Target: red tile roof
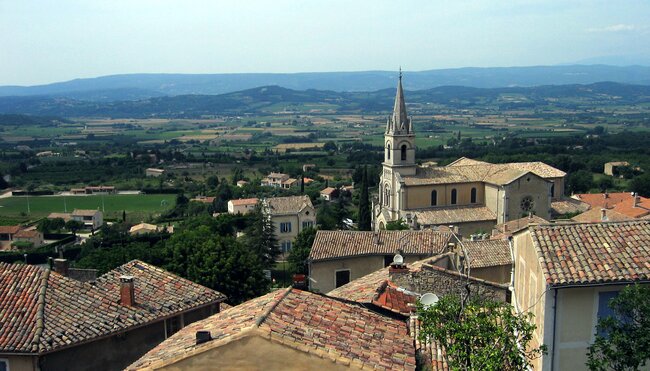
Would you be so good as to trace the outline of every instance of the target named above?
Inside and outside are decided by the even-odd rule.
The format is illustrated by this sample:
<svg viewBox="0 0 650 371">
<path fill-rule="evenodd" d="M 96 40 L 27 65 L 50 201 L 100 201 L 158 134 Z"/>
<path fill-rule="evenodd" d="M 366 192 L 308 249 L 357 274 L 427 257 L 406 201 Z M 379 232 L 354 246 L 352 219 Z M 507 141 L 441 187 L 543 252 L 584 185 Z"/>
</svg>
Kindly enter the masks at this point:
<svg viewBox="0 0 650 371">
<path fill-rule="evenodd" d="M 375 255 L 394 255 L 400 248 L 404 255 L 419 255 L 432 256 L 444 250 L 451 237 L 451 233 L 430 230 L 410 231 L 387 231 L 383 230 L 378 232 L 354 231 L 322 231 L 318 230 L 310 254 L 310 259 L 314 261 L 334 259 L 354 256 Z"/>
<path fill-rule="evenodd" d="M 602 283 L 644 281 L 650 279 L 650 220 L 639 221 L 533 226 L 529 228 L 533 244 L 538 254 L 541 267 L 548 284 L 553 286 L 572 285 L 586 285 Z"/>
<path fill-rule="evenodd" d="M 593 208 L 612 208 L 617 204 L 625 200 L 633 199 L 633 194 L 629 192 L 623 192 L 619 193 L 608 193 L 586 194 L 577 194 L 573 196 L 575 198 L 590 205 L 592 209 Z"/>
<path fill-rule="evenodd" d="M 387 279 L 377 290 L 376 294 L 372 300 L 372 304 L 391 311 L 397 313 L 408 316 L 414 311 L 416 303 L 420 295 L 401 288 Z"/>
<path fill-rule="evenodd" d="M 14 234 L 21 230 L 21 226 L 17 225 L 15 226 L 0 226 L 0 234 Z"/>
<path fill-rule="evenodd" d="M 570 219 L 574 221 L 583 223 L 584 222 L 592 222 L 615 221 L 623 221 L 632 220 L 633 218 L 618 212 L 612 209 L 603 209 L 593 208 Z M 603 220 L 602 211 L 605 210 L 605 220 Z"/>
<path fill-rule="evenodd" d="M 41 353 L 77 344 L 122 331 L 205 305 L 225 300 L 225 295 L 183 279 L 163 270 L 139 261 L 132 261 L 100 277 L 95 284 L 75 280 L 36 266 L 0 263 L 0 353 Z M 119 284 L 118 277 L 122 274 L 135 276 L 135 290 L 136 306 L 130 307 L 119 304 Z"/>
<path fill-rule="evenodd" d="M 254 205 L 258 203 L 258 199 L 256 198 L 249 198 L 245 199 L 235 199 L 228 201 L 231 202 L 234 206 L 253 205 Z"/>
<path fill-rule="evenodd" d="M 629 199 L 621 202 L 615 205 L 612 210 L 625 215 L 631 218 L 638 218 L 643 217 L 650 214 L 650 199 L 639 196 L 636 205 L 634 198 Z"/>
<path fill-rule="evenodd" d="M 355 304 L 321 295 L 295 289 L 284 289 L 259 297 L 187 326 L 152 350 L 129 367 L 129 369 L 154 368 L 172 364 L 194 354 L 222 346 L 233 340 L 249 335 L 258 335 L 300 351 L 316 354 L 323 358 L 353 366 L 386 370 L 415 368 L 415 350 L 406 322 L 380 315 Z M 196 346 L 196 331 L 210 331 L 213 340 Z"/>
</svg>

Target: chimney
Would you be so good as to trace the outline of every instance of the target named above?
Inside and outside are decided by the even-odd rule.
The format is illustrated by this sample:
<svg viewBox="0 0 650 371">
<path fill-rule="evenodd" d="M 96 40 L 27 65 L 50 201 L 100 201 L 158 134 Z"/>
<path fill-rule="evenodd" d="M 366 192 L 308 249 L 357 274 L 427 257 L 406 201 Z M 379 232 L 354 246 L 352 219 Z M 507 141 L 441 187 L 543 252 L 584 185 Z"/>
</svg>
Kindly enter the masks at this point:
<svg viewBox="0 0 650 371">
<path fill-rule="evenodd" d="M 601 210 L 601 221 L 606 221 L 608 220 L 607 213 L 607 209 L 603 208 Z"/>
<path fill-rule="evenodd" d="M 126 306 L 135 306 L 134 287 L 134 280 L 133 276 L 128 276 L 122 275 L 124 276 L 120 276 L 120 304 Z"/>
<path fill-rule="evenodd" d="M 633 207 L 638 207 L 638 205 L 640 201 L 640 197 L 637 192 L 636 194 L 635 192 L 634 196 L 634 200 Z"/>
<path fill-rule="evenodd" d="M 212 340 L 211 333 L 208 331 L 197 331 L 196 334 L 196 345 L 198 345 Z"/>
<path fill-rule="evenodd" d="M 506 233 L 509 231 L 509 228 L 507 223 L 506 222 L 503 226 L 503 232 Z"/>
<path fill-rule="evenodd" d="M 603 195 L 605 199 L 609 198 L 609 193 L 608 195 L 607 189 Z"/>
<path fill-rule="evenodd" d="M 399 283 L 400 281 L 399 279 L 409 273 L 410 271 L 406 264 L 403 260 L 403 258 L 400 254 L 396 254 L 394 259 L 392 263 L 390 264 L 389 269 L 389 281 L 396 283 L 401 286 Z"/>
<path fill-rule="evenodd" d="M 69 268 L 69 263 L 67 259 L 56 258 L 58 259 L 54 259 L 54 271 L 64 276 L 68 276 Z"/>
</svg>

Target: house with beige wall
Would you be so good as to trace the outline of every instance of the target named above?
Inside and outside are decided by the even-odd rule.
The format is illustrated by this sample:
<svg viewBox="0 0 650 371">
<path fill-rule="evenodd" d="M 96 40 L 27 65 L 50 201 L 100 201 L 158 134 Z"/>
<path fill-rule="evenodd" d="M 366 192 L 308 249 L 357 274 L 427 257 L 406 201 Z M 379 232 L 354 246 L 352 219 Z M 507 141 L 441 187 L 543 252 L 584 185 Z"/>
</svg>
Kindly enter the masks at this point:
<svg viewBox="0 0 650 371">
<path fill-rule="evenodd" d="M 316 227 L 316 211 L 308 195 L 302 196 L 295 196 L 268 198 L 261 200 L 263 212 L 270 217 L 275 229 L 275 235 L 283 253 L 285 253 L 289 251 L 295 238 L 303 229 Z"/>
<path fill-rule="evenodd" d="M 413 124 L 406 112 L 406 107 L 400 76 L 393 113 L 387 120 L 384 142 L 384 154 L 383 169 L 379 184 L 378 200 L 373 206 L 373 221 L 375 230 L 384 229 L 387 223 L 401 218 L 414 228 L 454 224 L 462 227 L 464 233 L 489 232 L 494 225 L 506 222 L 532 213 L 546 219 L 550 217 L 551 201 L 563 197 L 565 173 L 541 162 L 494 164 L 462 157 L 446 166 L 418 166 L 415 161 L 415 133 Z"/>
<path fill-rule="evenodd" d="M 249 198 L 245 199 L 234 199 L 228 201 L 228 213 L 233 214 L 245 214 L 250 212 L 254 210 L 259 201 L 257 198 Z"/>
<path fill-rule="evenodd" d="M 650 221 L 630 221 L 626 222 L 582 223 L 531 226 L 514 235 L 514 287 L 512 302 L 518 313 L 534 313 L 534 321 L 536 328 L 531 346 L 547 345 L 548 353 L 534 362 L 535 370 L 587 370 L 587 348 L 594 342 L 598 319 L 611 314 L 607 302 L 628 284 L 650 284 L 650 268 L 647 264 L 650 259 Z"/>
<path fill-rule="evenodd" d="M 71 215 L 71 219 L 78 221 L 83 223 L 86 228 L 95 229 L 95 230 L 99 228 L 103 225 L 103 213 L 98 210 L 93 210 L 75 209 Z"/>
<path fill-rule="evenodd" d="M 452 233 L 429 230 L 407 231 L 390 231 L 382 230 L 377 232 L 363 231 L 326 231 L 318 230 L 308 259 L 309 269 L 309 286 L 311 291 L 326 293 L 351 281 L 369 274 L 390 265 L 395 255 L 399 253 L 403 256 L 406 263 L 410 263 L 439 254 L 445 250 L 452 237 Z"/>
</svg>

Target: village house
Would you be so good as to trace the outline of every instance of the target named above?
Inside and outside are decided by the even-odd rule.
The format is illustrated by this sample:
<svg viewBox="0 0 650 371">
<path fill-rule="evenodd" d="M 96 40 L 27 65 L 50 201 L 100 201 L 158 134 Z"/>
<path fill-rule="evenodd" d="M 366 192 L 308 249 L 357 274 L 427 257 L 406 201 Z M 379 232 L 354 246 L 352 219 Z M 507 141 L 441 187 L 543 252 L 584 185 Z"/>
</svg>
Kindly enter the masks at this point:
<svg viewBox="0 0 650 371">
<path fill-rule="evenodd" d="M 577 194 L 571 197 L 590 205 L 590 210 L 586 211 L 584 215 L 578 215 L 573 219 L 577 221 L 597 221 L 598 214 L 605 210 L 604 218 L 613 221 L 619 220 L 644 218 L 650 216 L 650 199 L 642 197 L 635 193 L 626 192 L 620 193 L 579 194 Z M 603 217 L 601 214 L 601 221 Z"/>
<path fill-rule="evenodd" d="M 136 224 L 138 225 L 133 225 L 129 230 L 129 234 L 132 235 L 142 235 L 157 232 L 161 230 L 161 228 L 155 225 L 142 222 L 144 223 Z"/>
<path fill-rule="evenodd" d="M 148 177 L 159 177 L 163 175 L 164 175 L 165 171 L 164 169 L 154 168 L 147 168 L 145 171 L 145 176 Z"/>
<path fill-rule="evenodd" d="M 248 182 L 244 180 L 240 180 L 236 182 L 236 186 L 240 188 L 242 188 L 249 183 L 250 182 Z"/>
<path fill-rule="evenodd" d="M 17 232 L 13 237 L 14 243 L 26 243 L 31 248 L 35 248 L 44 245 L 44 238 L 43 234 L 37 230 L 33 229 L 28 230 L 24 229 Z"/>
<path fill-rule="evenodd" d="M 336 198 L 338 197 L 338 189 L 337 189 L 333 187 L 327 187 L 320 191 L 320 196 L 323 200 L 328 201 L 332 201 Z"/>
<path fill-rule="evenodd" d="M 71 213 L 64 213 L 52 212 L 54 213 L 50 213 L 47 217 L 49 219 L 63 219 L 65 223 L 66 222 L 72 219 Z"/>
<path fill-rule="evenodd" d="M 200 195 L 191 199 L 190 201 L 203 203 L 206 204 L 213 204 L 216 198 L 215 197 L 205 196 Z"/>
<path fill-rule="evenodd" d="M 0 263 L 0 319 L 0 369 L 13 371 L 70 369 L 72 364 L 75 370 L 121 370 L 183 327 L 220 311 L 220 304 L 227 298 L 222 294 L 140 261 L 134 260 L 102 275 L 93 282 L 81 282 L 67 277 L 69 269 L 65 260 L 55 260 L 55 271 L 31 265 Z"/>
<path fill-rule="evenodd" d="M 536 370 L 586 370 L 587 348 L 594 341 L 598 319 L 612 314 L 607 302 L 628 284 L 648 284 L 650 278 L 650 220 L 638 221 L 594 223 L 579 223 L 531 226 L 514 235 L 514 289 L 512 302 L 518 312 L 533 312 L 536 328 L 531 344 L 535 348 L 541 343 L 547 346 L 548 353 L 533 363 Z"/>
<path fill-rule="evenodd" d="M 87 186 L 83 188 L 73 188 L 69 191 L 74 195 L 79 195 L 84 194 L 88 195 L 99 194 L 114 194 L 118 190 L 113 186 Z"/>
<path fill-rule="evenodd" d="M 250 212 L 254 210 L 259 201 L 257 198 L 250 198 L 246 199 L 237 199 L 228 201 L 228 213 L 233 214 L 245 214 Z"/>
<path fill-rule="evenodd" d="M 271 172 L 266 177 L 262 179 L 261 184 L 263 186 L 268 186 L 278 188 L 283 188 L 283 182 L 287 181 L 291 177 L 288 175 L 283 173 L 279 173 Z"/>
<path fill-rule="evenodd" d="M 465 158 L 461 158 L 446 166 L 422 166 L 415 163 L 415 130 L 407 113 L 400 76 L 398 84 L 393 113 L 387 121 L 384 139 L 384 154 L 383 169 L 379 184 L 379 196 L 373 207 L 373 221 L 375 230 L 383 229 L 388 222 L 403 219 L 412 227 L 462 224 L 463 233 L 471 234 L 480 231 L 490 231 L 494 225 L 506 222 L 533 213 L 545 219 L 550 217 L 552 200 L 559 200 L 563 197 L 565 173 L 541 162 L 494 164 Z"/>
<path fill-rule="evenodd" d="M 364 276 L 389 265 L 393 260 L 394 255 L 400 252 L 406 264 L 439 254 L 445 250 L 452 237 L 451 233 L 430 230 L 414 231 L 381 231 L 377 232 L 357 231 L 326 231 L 318 230 L 309 255 L 309 283 L 311 291 L 326 293 L 351 281 Z"/>
<path fill-rule="evenodd" d="M 22 228 L 19 224 L 14 226 L 0 226 L 0 250 L 11 250 L 11 245 L 14 241 L 14 237 Z"/>
<path fill-rule="evenodd" d="M 83 223 L 85 227 L 90 229 L 95 230 L 99 228 L 103 225 L 103 213 L 98 210 L 91 210 L 75 209 L 71 215 L 71 219 L 78 221 Z"/>
<path fill-rule="evenodd" d="M 279 290 L 236 306 L 186 327 L 129 366 L 127 370 L 151 370 L 164 369 L 185 370 L 218 369 L 270 370 L 342 370 L 347 369 L 416 370 L 415 348 L 407 324 L 404 320 L 380 314 L 350 302 L 300 290 L 289 288 Z"/>
<path fill-rule="evenodd" d="M 262 209 L 264 213 L 270 217 L 275 229 L 275 234 L 279 244 L 283 253 L 287 253 L 291 248 L 295 237 L 303 230 L 307 228 L 313 228 L 316 224 L 316 211 L 308 195 L 296 196 L 268 198 L 262 200 Z"/>
<path fill-rule="evenodd" d="M 604 164 L 604 174 L 607 175 L 611 176 L 618 175 L 617 172 L 617 168 L 622 167 L 627 167 L 631 165 L 628 162 L 624 161 L 617 161 L 613 162 L 608 162 Z"/>
</svg>

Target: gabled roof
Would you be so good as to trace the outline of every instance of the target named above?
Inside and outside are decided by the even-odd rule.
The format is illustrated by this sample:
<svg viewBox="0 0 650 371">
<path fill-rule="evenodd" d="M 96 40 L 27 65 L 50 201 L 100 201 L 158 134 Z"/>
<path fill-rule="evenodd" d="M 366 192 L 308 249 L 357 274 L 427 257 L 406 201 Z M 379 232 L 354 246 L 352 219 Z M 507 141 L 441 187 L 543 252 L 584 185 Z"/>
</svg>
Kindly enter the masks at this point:
<svg viewBox="0 0 650 371">
<path fill-rule="evenodd" d="M 432 225 L 445 225 L 466 222 L 489 221 L 496 220 L 496 214 L 488 208 L 484 206 L 476 205 L 478 206 L 455 206 L 435 208 L 427 210 L 413 212 L 417 218 L 418 225 L 419 224 L 427 226 Z"/>
<path fill-rule="evenodd" d="M 356 304 L 313 293 L 290 288 L 276 291 L 249 301 L 187 326 L 159 345 L 133 364 L 127 369 L 156 368 L 172 364 L 193 355 L 223 346 L 245 336 L 262 336 L 273 342 L 334 361 L 358 367 L 381 369 L 415 369 L 415 350 L 405 322 L 380 315 Z M 212 340 L 196 346 L 196 331 L 207 331 L 211 333 Z"/>
<path fill-rule="evenodd" d="M 437 254 L 446 248 L 448 242 L 451 237 L 451 233 L 428 230 L 413 231 L 409 230 L 399 231 L 389 231 L 383 230 L 378 232 L 362 231 L 328 231 L 318 230 L 309 257 L 313 261 L 328 260 L 348 257 L 374 255 L 394 255 L 401 249 L 404 255 L 424 255 L 431 256 Z"/>
<path fill-rule="evenodd" d="M 321 196 L 322 195 L 330 195 L 337 189 L 332 187 L 327 187 L 320 191 Z"/>
<path fill-rule="evenodd" d="M 612 209 L 617 212 L 625 215 L 631 218 L 640 218 L 650 214 L 650 199 L 641 196 L 637 196 L 636 202 L 634 198 L 625 200 L 617 204 Z"/>
<path fill-rule="evenodd" d="M 251 205 L 255 205 L 258 203 L 258 199 L 256 198 L 249 198 L 245 199 L 234 199 L 229 201 L 232 205 L 237 206 Z"/>
<path fill-rule="evenodd" d="M 633 193 L 627 192 L 621 192 L 617 193 L 606 193 L 584 194 L 576 194 L 572 196 L 573 198 L 583 202 L 589 204 L 591 208 L 611 208 L 621 202 L 625 200 L 633 199 L 634 197 Z"/>
<path fill-rule="evenodd" d="M 507 239 L 490 239 L 492 240 L 463 241 L 463 246 L 468 255 L 468 260 L 471 268 L 481 268 L 508 265 L 513 264 L 509 243 Z"/>
<path fill-rule="evenodd" d="M 478 165 L 484 165 L 489 164 L 489 163 L 482 161 L 472 159 L 465 157 L 461 157 L 456 160 L 448 164 L 447 166 L 457 166 Z"/>
<path fill-rule="evenodd" d="M 536 249 L 541 267 L 548 284 L 552 286 L 575 285 L 587 285 L 607 283 L 643 281 L 650 280 L 650 220 L 640 221 L 550 225 L 542 225 L 529 228 L 534 248 Z"/>
<path fill-rule="evenodd" d="M 72 214 L 74 216 L 93 216 L 97 215 L 95 214 L 101 211 L 97 210 L 93 210 L 79 209 L 75 209 Z"/>
<path fill-rule="evenodd" d="M 16 225 L 14 226 L 0 226 L 0 234 L 14 234 L 20 231 L 21 227 L 20 225 Z"/>
<path fill-rule="evenodd" d="M 572 218 L 573 221 L 578 222 L 584 223 L 591 222 L 599 222 L 608 221 L 612 222 L 617 221 L 625 221 L 635 219 L 624 214 L 618 212 L 612 209 L 605 209 L 593 208 Z M 602 212 L 605 211 L 605 220 L 603 220 Z"/>
<path fill-rule="evenodd" d="M 305 195 L 301 196 L 295 196 L 281 197 L 267 198 L 262 202 L 265 202 L 266 206 L 271 215 L 276 215 L 293 214 L 301 212 L 304 208 L 308 207 L 313 208 L 313 205 L 309 196 Z"/>
<path fill-rule="evenodd" d="M 531 224 L 548 224 L 548 221 L 538 216 L 532 214 L 522 218 L 509 221 L 504 223 L 498 224 L 493 228 L 500 233 L 508 234 L 512 234 L 516 232 L 526 228 Z"/>
<path fill-rule="evenodd" d="M 143 223 L 138 224 L 133 226 L 129 229 L 129 233 L 133 233 L 141 230 L 152 231 L 157 231 L 158 227 L 155 225 L 143 222 Z"/>
<path fill-rule="evenodd" d="M 36 266 L 0 263 L 0 353 L 43 353 L 86 342 L 111 334 L 123 332 L 135 327 L 198 307 L 225 300 L 225 295 L 174 275 L 159 268 L 134 260 L 98 278 L 96 284 L 78 281 Z M 136 307 L 123 306 L 119 303 L 120 291 L 119 275 L 129 275 L 134 277 Z"/>
<path fill-rule="evenodd" d="M 33 238 L 42 237 L 42 233 L 36 230 L 27 230 L 23 229 L 25 230 L 21 230 L 14 235 L 14 238 Z"/>
</svg>

